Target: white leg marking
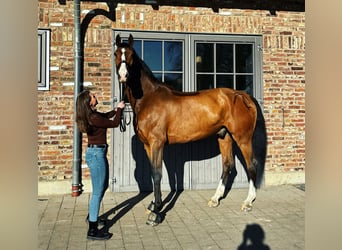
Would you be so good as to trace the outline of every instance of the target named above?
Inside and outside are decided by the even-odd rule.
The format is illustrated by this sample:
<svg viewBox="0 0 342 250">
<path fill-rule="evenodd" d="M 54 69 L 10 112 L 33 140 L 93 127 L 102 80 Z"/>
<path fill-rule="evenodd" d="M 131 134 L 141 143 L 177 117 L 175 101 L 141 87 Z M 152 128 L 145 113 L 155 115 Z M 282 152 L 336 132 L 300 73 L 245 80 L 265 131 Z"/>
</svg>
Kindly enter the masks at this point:
<svg viewBox="0 0 342 250">
<path fill-rule="evenodd" d="M 220 179 L 218 186 L 214 195 L 214 196 L 211 197 L 211 199 L 208 204 L 211 207 L 217 207 L 219 204 L 219 199 L 224 196 L 223 195 L 225 190 L 225 186 L 222 181 L 222 179 Z"/>
<path fill-rule="evenodd" d="M 218 186 L 215 193 L 214 198 L 215 196 L 217 200 L 221 198 L 223 195 L 225 190 L 225 186 L 222 181 L 222 179 L 220 179 Z"/>
<path fill-rule="evenodd" d="M 249 183 L 249 188 L 248 195 L 244 202 L 243 203 L 242 208 L 240 209 L 247 211 L 251 210 L 252 206 L 252 203 L 253 201 L 256 197 L 256 190 L 254 186 L 254 183 L 251 179 Z"/>
</svg>

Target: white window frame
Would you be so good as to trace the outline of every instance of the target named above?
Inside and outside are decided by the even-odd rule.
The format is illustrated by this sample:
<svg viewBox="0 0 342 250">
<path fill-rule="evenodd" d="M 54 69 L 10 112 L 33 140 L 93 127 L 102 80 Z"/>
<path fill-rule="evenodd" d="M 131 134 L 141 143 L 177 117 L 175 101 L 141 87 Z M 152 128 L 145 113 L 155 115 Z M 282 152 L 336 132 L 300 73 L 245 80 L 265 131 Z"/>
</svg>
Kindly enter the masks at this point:
<svg viewBox="0 0 342 250">
<path fill-rule="evenodd" d="M 51 31 L 48 29 L 38 29 L 38 90 L 40 90 L 45 91 L 50 89 L 50 41 Z"/>
</svg>

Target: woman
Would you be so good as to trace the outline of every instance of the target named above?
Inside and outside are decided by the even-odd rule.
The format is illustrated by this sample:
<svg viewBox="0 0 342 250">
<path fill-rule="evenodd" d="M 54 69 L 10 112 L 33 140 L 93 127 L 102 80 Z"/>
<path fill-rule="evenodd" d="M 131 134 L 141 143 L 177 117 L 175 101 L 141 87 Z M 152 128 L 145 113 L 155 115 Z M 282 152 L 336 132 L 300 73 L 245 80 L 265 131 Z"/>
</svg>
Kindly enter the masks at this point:
<svg viewBox="0 0 342 250">
<path fill-rule="evenodd" d="M 106 113 L 101 113 L 96 110 L 96 106 L 98 102 L 94 94 L 87 90 L 80 93 L 77 97 L 76 104 L 76 120 L 78 127 L 82 133 L 87 133 L 88 143 L 85 159 L 90 170 L 92 186 L 92 193 L 89 205 L 89 213 L 88 217 L 89 225 L 89 229 L 87 235 L 87 239 L 100 240 L 106 240 L 110 238 L 112 234 L 98 230 L 98 219 L 100 204 L 103 198 L 105 192 L 108 187 L 108 176 L 109 168 L 108 170 L 107 150 L 108 146 L 106 141 L 107 137 L 107 128 L 113 128 L 118 127 L 119 123 L 120 123 L 121 113 L 125 105 L 123 101 L 118 104 L 116 109 Z M 115 118 L 113 120 L 109 119 L 113 117 Z"/>
</svg>

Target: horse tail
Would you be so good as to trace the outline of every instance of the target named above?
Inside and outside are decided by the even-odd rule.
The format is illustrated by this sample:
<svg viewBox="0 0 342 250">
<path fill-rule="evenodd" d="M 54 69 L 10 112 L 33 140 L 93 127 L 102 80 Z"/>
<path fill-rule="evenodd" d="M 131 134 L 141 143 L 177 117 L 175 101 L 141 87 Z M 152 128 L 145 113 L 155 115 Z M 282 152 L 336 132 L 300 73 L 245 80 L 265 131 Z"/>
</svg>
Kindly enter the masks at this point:
<svg viewBox="0 0 342 250">
<path fill-rule="evenodd" d="M 267 148 L 267 138 L 265 120 L 260 106 L 257 100 L 253 97 L 252 98 L 253 102 L 254 102 L 257 109 L 257 113 L 256 124 L 252 140 L 253 154 L 253 165 L 255 169 L 256 173 L 256 180 L 255 187 L 259 189 L 263 181 L 264 171 L 266 158 Z"/>
</svg>

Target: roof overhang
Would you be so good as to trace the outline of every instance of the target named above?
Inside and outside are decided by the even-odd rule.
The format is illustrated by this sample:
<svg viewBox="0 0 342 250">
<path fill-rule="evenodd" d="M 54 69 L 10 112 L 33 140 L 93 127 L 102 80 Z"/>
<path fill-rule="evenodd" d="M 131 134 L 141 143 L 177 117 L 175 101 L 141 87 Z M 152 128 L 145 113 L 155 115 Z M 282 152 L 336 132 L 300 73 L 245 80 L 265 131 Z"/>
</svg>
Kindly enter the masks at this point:
<svg viewBox="0 0 342 250">
<path fill-rule="evenodd" d="M 273 15 L 278 11 L 305 12 L 305 0 L 284 0 L 280 1 L 270 0 L 130 0 L 111 1 L 109 0 L 80 0 L 83 2 L 102 2 L 106 3 L 110 6 L 117 5 L 118 3 L 131 4 L 138 4 L 151 5 L 153 9 L 158 10 L 160 6 L 169 6 L 192 7 L 200 7 L 211 8 L 214 12 L 218 12 L 221 8 L 236 9 L 243 9 L 264 10 L 268 10 Z M 71 0 L 58 0 L 60 4 L 64 5 L 68 1 L 73 1 Z"/>
</svg>

